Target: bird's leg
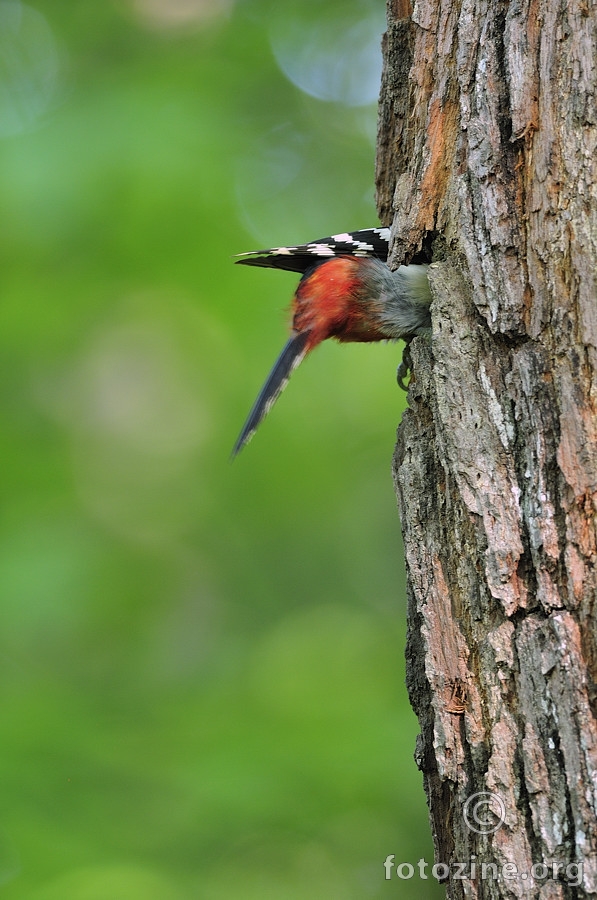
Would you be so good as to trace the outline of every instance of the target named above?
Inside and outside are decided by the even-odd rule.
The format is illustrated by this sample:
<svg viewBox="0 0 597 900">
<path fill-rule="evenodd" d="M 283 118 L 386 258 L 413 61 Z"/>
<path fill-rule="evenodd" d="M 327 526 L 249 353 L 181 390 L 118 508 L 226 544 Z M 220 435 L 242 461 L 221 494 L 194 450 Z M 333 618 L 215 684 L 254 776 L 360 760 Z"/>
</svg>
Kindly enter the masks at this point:
<svg viewBox="0 0 597 900">
<path fill-rule="evenodd" d="M 404 384 L 404 380 L 412 370 L 412 361 L 410 351 L 410 341 L 405 343 L 402 355 L 402 358 L 397 370 L 396 376 L 398 385 L 402 390 L 407 391 L 408 386 Z"/>
</svg>

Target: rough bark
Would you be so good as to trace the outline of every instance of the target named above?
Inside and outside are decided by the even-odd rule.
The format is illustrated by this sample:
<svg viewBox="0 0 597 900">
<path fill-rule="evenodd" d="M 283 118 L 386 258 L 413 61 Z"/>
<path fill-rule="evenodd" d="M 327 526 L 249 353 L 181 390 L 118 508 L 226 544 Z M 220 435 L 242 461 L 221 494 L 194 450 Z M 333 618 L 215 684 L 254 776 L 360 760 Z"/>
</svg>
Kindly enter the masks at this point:
<svg viewBox="0 0 597 900">
<path fill-rule="evenodd" d="M 399 430 L 395 474 L 406 552 L 409 596 L 408 689 L 421 729 L 417 753 L 428 798 L 437 861 L 448 865 L 447 897 L 584 898 L 597 896 L 597 629 L 596 624 L 597 364 L 597 8 L 594 0 L 496 0 L 421 0 L 411 9 L 407 0 L 390 0 L 380 112 L 377 184 L 381 221 L 394 226 L 394 264 L 414 258 L 432 259 L 433 333 L 430 343 L 419 337 L 411 344 L 414 369 L 407 411 Z M 477 792 L 492 792 L 478 828 L 466 799 Z M 500 881 L 489 867 L 482 878 L 481 862 L 496 864 Z M 465 863 L 464 878 L 455 878 L 455 862 Z"/>
</svg>

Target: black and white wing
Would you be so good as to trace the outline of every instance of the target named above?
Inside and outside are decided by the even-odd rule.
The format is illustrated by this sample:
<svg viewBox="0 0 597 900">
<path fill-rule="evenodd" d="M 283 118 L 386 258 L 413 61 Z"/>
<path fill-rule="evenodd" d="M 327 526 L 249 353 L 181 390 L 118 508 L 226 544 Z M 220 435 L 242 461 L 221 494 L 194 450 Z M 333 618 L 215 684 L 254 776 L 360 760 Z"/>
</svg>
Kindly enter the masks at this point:
<svg viewBox="0 0 597 900">
<path fill-rule="evenodd" d="M 378 227 L 365 229 L 353 232 L 347 232 L 325 237 L 303 245 L 279 247 L 243 253 L 235 260 L 239 264 L 275 268 L 304 274 L 311 268 L 332 258 L 340 256 L 372 257 L 387 262 L 390 236 L 390 229 Z"/>
</svg>

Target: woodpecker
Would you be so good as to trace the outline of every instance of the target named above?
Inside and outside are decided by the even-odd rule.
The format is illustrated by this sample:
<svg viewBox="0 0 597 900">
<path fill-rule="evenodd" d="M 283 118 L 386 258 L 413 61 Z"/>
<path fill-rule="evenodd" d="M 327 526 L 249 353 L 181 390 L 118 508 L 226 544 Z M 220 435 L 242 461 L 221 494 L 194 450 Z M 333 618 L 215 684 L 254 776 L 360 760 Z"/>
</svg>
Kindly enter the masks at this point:
<svg viewBox="0 0 597 900">
<path fill-rule="evenodd" d="M 371 228 L 324 237 L 307 244 L 247 252 L 238 255 L 237 264 L 274 268 L 296 272 L 303 275 L 292 300 L 292 327 L 290 337 L 271 371 L 252 408 L 232 451 L 233 458 L 251 438 L 287 384 L 292 372 L 310 351 L 327 338 L 334 338 L 340 342 L 365 342 L 403 339 L 408 343 L 398 373 L 399 385 L 409 369 L 408 344 L 413 337 L 430 332 L 430 292 L 426 265 L 407 265 L 391 271 L 387 264 L 390 234 L 390 228 Z"/>
</svg>

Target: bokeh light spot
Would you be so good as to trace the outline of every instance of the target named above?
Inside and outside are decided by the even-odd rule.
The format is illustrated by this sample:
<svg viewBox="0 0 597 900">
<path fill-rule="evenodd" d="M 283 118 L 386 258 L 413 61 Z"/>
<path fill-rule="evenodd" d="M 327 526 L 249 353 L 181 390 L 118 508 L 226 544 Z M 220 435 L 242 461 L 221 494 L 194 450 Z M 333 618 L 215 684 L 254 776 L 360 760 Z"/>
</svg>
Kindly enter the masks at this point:
<svg viewBox="0 0 597 900">
<path fill-rule="evenodd" d="M 53 102 L 57 92 L 61 62 L 57 43 L 45 17 L 36 10 L 15 0 L 3 0 L 0 4 L 0 137 L 7 137 L 27 131 L 34 127 Z"/>
<path fill-rule="evenodd" d="M 336 102 L 352 106 L 361 106 L 375 102 L 378 98 L 382 64 L 381 49 L 381 36 L 385 27 L 385 9 L 378 3 L 346 3 L 338 8 L 311 2 L 302 4 L 290 13 L 285 6 L 282 14 L 273 17 L 270 32 L 271 47 L 279 67 L 290 81 L 306 93 L 320 100 Z"/>
<path fill-rule="evenodd" d="M 134 14 L 146 25 L 157 30 L 175 30 L 200 27 L 223 15 L 228 13 L 233 5 L 234 0 L 132 0 L 131 6 Z"/>
</svg>

